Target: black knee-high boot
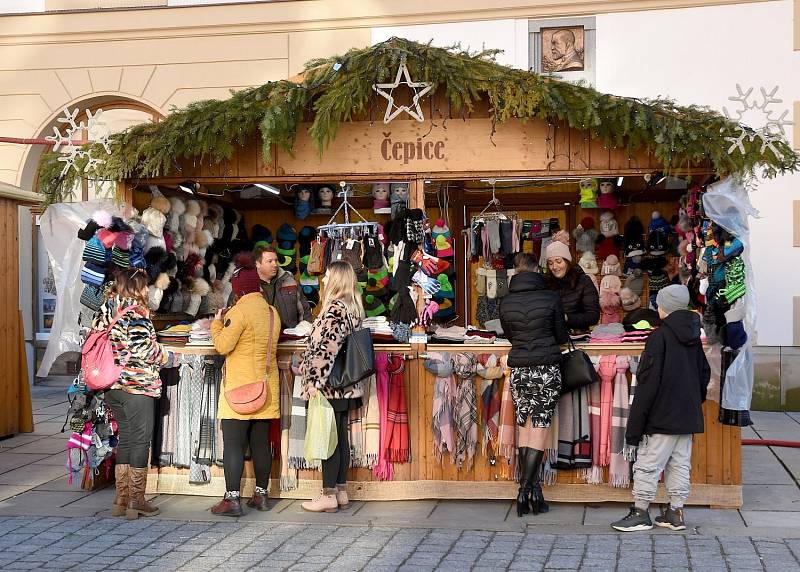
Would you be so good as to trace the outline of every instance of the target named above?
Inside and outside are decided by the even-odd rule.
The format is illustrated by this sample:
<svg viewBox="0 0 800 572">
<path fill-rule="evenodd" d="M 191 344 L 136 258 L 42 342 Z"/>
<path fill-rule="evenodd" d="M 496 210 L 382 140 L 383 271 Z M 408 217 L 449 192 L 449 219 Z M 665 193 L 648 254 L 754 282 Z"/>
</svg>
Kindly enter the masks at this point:
<svg viewBox="0 0 800 572">
<path fill-rule="evenodd" d="M 532 465 L 531 474 L 531 484 L 530 509 L 533 514 L 546 513 L 550 510 L 544 498 L 541 487 L 541 468 L 544 452 L 536 449 L 531 449 L 527 457 L 529 465 Z"/>
<path fill-rule="evenodd" d="M 527 447 L 519 447 L 517 461 L 519 476 L 519 487 L 517 501 L 517 511 L 518 517 L 522 517 L 529 512 L 531 484 L 528 478 L 527 458 L 531 449 Z"/>
</svg>

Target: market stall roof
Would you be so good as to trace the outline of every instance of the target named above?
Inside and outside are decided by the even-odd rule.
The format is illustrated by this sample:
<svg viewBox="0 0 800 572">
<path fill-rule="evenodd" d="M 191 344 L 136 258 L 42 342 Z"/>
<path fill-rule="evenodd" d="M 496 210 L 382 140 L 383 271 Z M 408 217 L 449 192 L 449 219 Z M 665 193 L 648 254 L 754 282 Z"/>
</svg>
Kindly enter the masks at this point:
<svg viewBox="0 0 800 572">
<path fill-rule="evenodd" d="M 41 203 L 45 198 L 43 195 L 36 193 L 24 190 L 11 184 L 0 181 L 0 198 L 4 198 L 13 200 L 24 203 Z"/>
<path fill-rule="evenodd" d="M 344 55 L 309 61 L 304 72 L 294 77 L 233 93 L 229 99 L 196 102 L 156 123 L 141 124 L 111 137 L 108 155 L 96 142 L 91 156 L 104 161 L 96 164 L 87 153 L 77 158 L 76 167 L 64 171 L 56 153 L 45 155 L 39 174 L 39 187 L 49 202 L 63 200 L 81 176 L 109 180 L 158 177 L 167 174 L 184 158 L 197 158 L 217 163 L 230 157 L 237 146 L 244 146 L 260 132 L 265 160 L 270 162 L 273 145 L 290 152 L 302 123 L 310 120 L 308 132 L 321 154 L 336 136 L 338 125 L 361 117 L 377 103 L 373 84 L 391 80 L 402 62 L 417 81 L 431 82 L 433 94 L 446 97 L 451 107 L 466 117 L 482 100 L 487 102 L 493 126 L 514 119 L 539 119 L 565 123 L 571 128 L 585 130 L 608 146 L 649 150 L 667 173 L 696 164 L 709 163 L 719 175 L 759 173 L 768 177 L 798 169 L 798 157 L 780 133 L 759 132 L 739 124 L 704 106 L 680 106 L 667 99 L 644 100 L 603 94 L 589 86 L 564 81 L 556 77 L 506 67 L 495 62 L 496 49 L 472 54 L 457 47 L 445 49 L 398 38 L 394 38 L 367 48 L 351 50 Z"/>
</svg>

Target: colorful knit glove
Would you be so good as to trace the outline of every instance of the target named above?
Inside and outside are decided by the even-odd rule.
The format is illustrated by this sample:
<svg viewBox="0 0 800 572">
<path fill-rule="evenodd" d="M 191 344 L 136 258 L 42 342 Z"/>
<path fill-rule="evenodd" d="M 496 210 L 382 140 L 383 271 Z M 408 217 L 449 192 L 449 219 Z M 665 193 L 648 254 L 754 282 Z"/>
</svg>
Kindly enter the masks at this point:
<svg viewBox="0 0 800 572">
<path fill-rule="evenodd" d="M 412 278 L 412 281 L 421 287 L 426 296 L 432 296 L 440 290 L 441 286 L 439 281 L 427 275 L 420 270 L 415 273 Z"/>
</svg>

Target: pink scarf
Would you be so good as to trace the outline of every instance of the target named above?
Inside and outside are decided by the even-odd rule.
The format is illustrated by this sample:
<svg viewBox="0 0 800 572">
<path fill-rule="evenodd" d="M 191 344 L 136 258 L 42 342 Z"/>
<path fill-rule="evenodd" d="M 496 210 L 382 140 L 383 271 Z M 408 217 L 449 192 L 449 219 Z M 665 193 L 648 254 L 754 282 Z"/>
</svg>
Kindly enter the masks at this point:
<svg viewBox="0 0 800 572">
<path fill-rule="evenodd" d="M 499 421 L 498 438 L 499 445 L 498 450 L 499 455 L 505 459 L 505 462 L 499 463 L 501 468 L 501 474 L 508 479 L 512 479 L 515 477 L 517 456 L 516 439 L 516 421 L 515 410 L 510 388 L 510 370 L 507 365 L 507 356 L 501 357 L 501 364 L 503 368 L 504 377 Z"/>
<path fill-rule="evenodd" d="M 380 434 L 379 457 L 378 462 L 373 468 L 373 474 L 380 480 L 393 480 L 393 466 L 386 456 L 386 452 L 389 438 L 388 429 L 388 412 L 389 390 L 388 359 L 388 354 L 382 352 L 375 355 L 376 376 L 376 380 L 378 399 L 380 414 Z"/>
<path fill-rule="evenodd" d="M 629 360 L 627 356 L 616 357 L 616 373 L 613 386 L 613 398 L 611 440 L 611 458 L 609 474 L 609 480 L 612 486 L 627 488 L 630 484 L 630 470 L 629 463 L 622 454 L 625 446 L 625 435 L 629 411 L 628 386 L 626 372 L 628 368 Z"/>
<path fill-rule="evenodd" d="M 610 462 L 610 439 L 613 386 L 612 382 L 616 374 L 616 356 L 603 356 L 596 367 L 601 379 L 599 383 L 590 384 L 589 412 L 590 416 L 592 453 L 592 468 L 586 472 L 586 479 L 589 484 L 599 484 L 603 482 L 603 467 L 608 466 Z"/>
</svg>

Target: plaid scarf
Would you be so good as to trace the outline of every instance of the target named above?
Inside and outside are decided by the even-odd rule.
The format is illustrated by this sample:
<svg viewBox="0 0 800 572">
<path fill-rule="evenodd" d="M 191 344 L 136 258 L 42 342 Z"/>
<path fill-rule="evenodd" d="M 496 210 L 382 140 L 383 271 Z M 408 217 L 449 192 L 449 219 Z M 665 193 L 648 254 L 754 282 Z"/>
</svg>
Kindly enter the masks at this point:
<svg viewBox="0 0 800 572">
<path fill-rule="evenodd" d="M 474 379 L 476 372 L 476 361 L 473 354 L 463 353 L 458 353 L 453 358 L 454 373 L 458 379 L 458 386 L 455 409 L 456 447 L 456 463 L 460 471 L 465 465 L 467 470 L 471 469 L 477 447 L 478 420 L 477 401 Z"/>
<path fill-rule="evenodd" d="M 446 352 L 440 353 L 430 352 L 424 363 L 424 367 L 435 376 L 432 415 L 432 429 L 434 445 L 434 456 L 441 463 L 445 449 L 452 455 L 455 451 L 455 443 L 453 429 L 453 411 L 456 389 L 453 377 L 453 367 L 450 354 Z"/>
<path fill-rule="evenodd" d="M 405 361 L 402 354 L 389 354 L 387 370 L 389 375 L 389 393 L 387 421 L 387 432 L 388 440 L 386 444 L 386 456 L 392 463 L 407 463 L 411 461 L 411 457 L 408 414 L 405 387 Z"/>
<path fill-rule="evenodd" d="M 591 448 L 591 468 L 586 470 L 584 474 L 585 480 L 590 484 L 601 484 L 603 475 L 600 463 L 601 423 L 601 388 L 602 382 L 589 384 L 589 394 L 588 405 L 590 422 Z M 599 357 L 592 357 L 592 360 L 597 370 L 599 366 Z"/>
<path fill-rule="evenodd" d="M 482 449 L 491 466 L 495 464 L 499 446 L 498 438 L 501 402 L 500 398 L 503 374 L 503 370 L 496 355 L 482 354 L 478 357 L 477 373 L 481 380 L 481 397 L 482 407 L 481 411 L 484 431 L 483 432 Z"/>
<path fill-rule="evenodd" d="M 609 475 L 609 480 L 612 486 L 628 488 L 630 481 L 630 469 L 628 461 L 624 458 L 623 453 L 625 442 L 625 435 L 629 411 L 628 385 L 625 373 L 628 369 L 629 361 L 627 356 L 616 357 L 616 374 L 613 386 L 613 397 L 611 439 L 611 457 Z"/>
<path fill-rule="evenodd" d="M 393 480 L 393 465 L 386 456 L 389 437 L 388 428 L 389 381 L 388 368 L 388 353 L 381 352 L 375 355 L 375 361 L 377 384 L 377 391 L 380 414 L 380 441 L 378 461 L 373 468 L 373 474 L 379 480 Z"/>
<path fill-rule="evenodd" d="M 293 382 L 294 377 L 291 368 L 291 359 L 281 358 L 278 362 L 280 385 L 280 426 L 281 430 L 280 443 L 280 459 L 281 463 L 280 474 L 280 491 L 292 490 L 297 488 L 297 472 L 289 468 L 289 445 L 291 421 Z"/>
<path fill-rule="evenodd" d="M 365 466 L 364 447 L 363 415 L 366 408 L 362 407 L 361 408 L 350 410 L 348 417 L 348 432 L 351 451 L 350 458 L 350 468 L 361 468 Z"/>
<path fill-rule="evenodd" d="M 590 388 L 584 387 L 564 396 L 559 400 L 558 407 L 559 422 L 558 427 L 558 457 L 556 468 L 565 470 L 580 469 L 584 478 L 588 478 L 586 469 L 590 469 L 592 448 L 590 438 L 589 396 Z"/>
<path fill-rule="evenodd" d="M 498 434 L 499 445 L 498 450 L 500 456 L 507 460 L 501 466 L 501 474 L 508 479 L 512 479 L 515 477 L 517 456 L 516 439 L 516 415 L 511 391 L 510 370 L 507 365 L 507 356 L 501 357 L 501 365 L 504 375 Z"/>
<path fill-rule="evenodd" d="M 634 398 L 637 385 L 637 372 L 640 360 L 640 358 L 636 356 L 630 356 L 628 359 L 631 376 L 631 380 L 629 390 L 629 407 L 633 405 Z M 630 462 L 635 462 L 638 447 L 629 445 L 626 442 L 623 448 L 623 457 Z"/>
<path fill-rule="evenodd" d="M 362 415 L 362 420 L 364 436 L 363 438 L 364 442 L 363 467 L 371 469 L 377 464 L 379 455 L 380 445 L 380 409 L 378 400 L 377 385 L 377 377 L 373 375 L 365 381 L 364 386 L 365 394 L 363 398 L 364 408 Z"/>
<path fill-rule="evenodd" d="M 307 417 L 307 401 L 301 398 L 302 384 L 302 377 L 300 373 L 300 356 L 296 354 L 292 356 L 292 370 L 295 375 L 291 403 L 291 420 L 289 434 L 288 457 L 288 465 L 290 469 L 299 470 L 305 470 L 316 469 L 320 466 L 318 461 L 309 463 L 305 458 L 304 448 Z"/>
<path fill-rule="evenodd" d="M 556 467 L 557 463 L 558 441 L 558 434 L 560 423 L 557 407 L 556 408 L 551 419 L 549 438 L 549 443 L 546 444 L 545 455 L 541 471 L 541 479 L 544 484 L 551 486 L 556 483 L 557 476 Z"/>
</svg>

